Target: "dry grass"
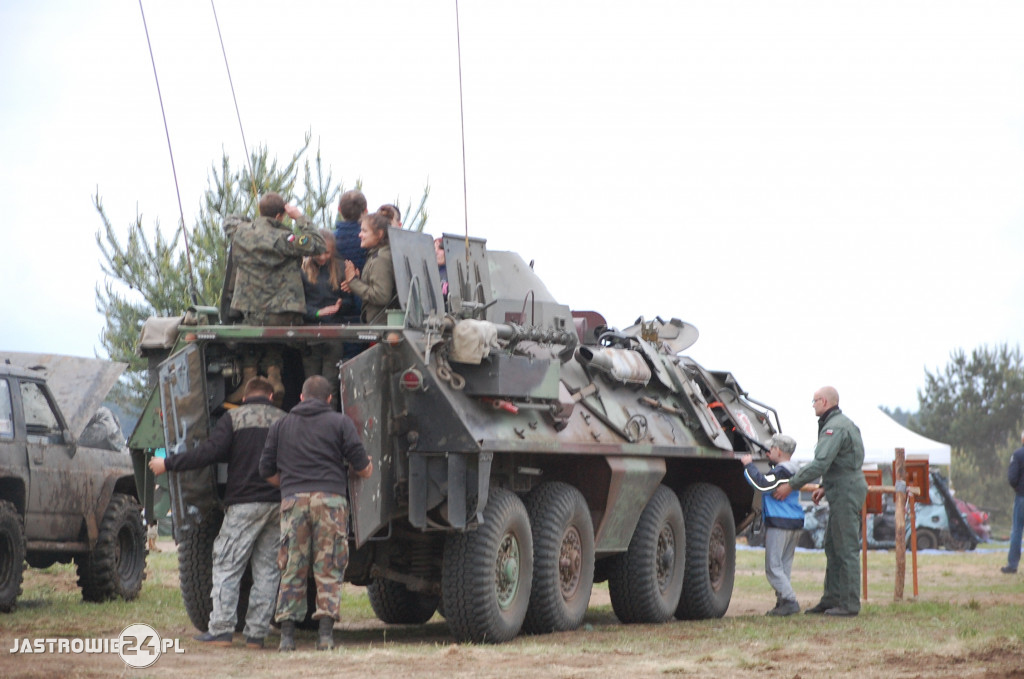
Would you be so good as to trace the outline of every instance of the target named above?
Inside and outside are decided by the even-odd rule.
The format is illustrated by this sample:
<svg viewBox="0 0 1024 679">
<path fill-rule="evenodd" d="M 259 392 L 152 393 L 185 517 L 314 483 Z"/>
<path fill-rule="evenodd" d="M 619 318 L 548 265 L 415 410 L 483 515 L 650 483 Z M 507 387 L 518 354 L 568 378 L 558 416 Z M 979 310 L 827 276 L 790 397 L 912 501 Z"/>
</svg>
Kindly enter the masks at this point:
<svg viewBox="0 0 1024 679">
<path fill-rule="evenodd" d="M 522 637 L 501 646 L 455 645 L 439 615 L 423 627 L 387 627 L 375 619 L 361 588 L 346 588 L 345 618 L 335 636 L 341 645 L 332 653 L 312 653 L 312 633 L 300 633 L 298 654 L 281 655 L 274 651 L 248 652 L 238 639 L 233 649 L 211 649 L 196 645 L 177 590 L 176 560 L 172 551 L 152 555 L 146 584 L 139 600 L 98 605 L 82 603 L 71 566 L 28 572 L 18 611 L 0 618 L 0 677 L 98 677 L 112 676 L 195 677 L 362 676 L 406 678 L 413 676 L 475 677 L 651 677 L 670 676 L 723 677 L 758 675 L 768 677 L 1024 677 L 1024 576 L 1004 576 L 997 571 L 1005 557 L 1002 551 L 921 554 L 919 558 L 920 596 L 914 600 L 908 567 L 905 602 L 893 603 L 894 554 L 872 551 L 869 560 L 869 597 L 859 618 L 831 620 L 801 615 L 783 619 L 766 619 L 762 613 L 775 602 L 763 575 L 763 551 L 740 549 L 733 603 L 724 619 L 648 626 L 622 625 L 614 619 L 604 584 L 596 587 L 584 629 L 569 633 Z M 164 656 L 149 670 L 127 671 L 117 656 L 20 655 L 9 653 L 15 638 L 54 637 L 116 637 L 124 625 L 145 621 L 167 638 L 179 638 L 184 654 Z M 794 565 L 794 585 L 804 606 L 812 605 L 820 594 L 824 557 L 820 552 L 800 552 Z"/>
</svg>

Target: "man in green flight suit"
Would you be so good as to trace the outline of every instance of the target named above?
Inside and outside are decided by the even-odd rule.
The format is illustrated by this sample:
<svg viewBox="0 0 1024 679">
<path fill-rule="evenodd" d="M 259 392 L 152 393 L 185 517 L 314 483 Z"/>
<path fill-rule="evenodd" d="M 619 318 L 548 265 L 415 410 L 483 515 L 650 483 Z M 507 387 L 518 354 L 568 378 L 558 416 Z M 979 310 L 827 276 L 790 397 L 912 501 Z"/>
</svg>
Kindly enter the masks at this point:
<svg viewBox="0 0 1024 679">
<path fill-rule="evenodd" d="M 804 612 L 811 614 L 845 617 L 858 615 L 860 608 L 860 515 L 867 493 L 867 485 L 863 472 L 864 448 L 859 428 L 838 408 L 839 396 L 835 388 L 826 386 L 815 392 L 812 404 L 818 418 L 819 436 L 813 460 L 777 488 L 773 496 L 781 500 L 817 477 L 822 476 L 822 487 L 814 491 L 812 498 L 816 505 L 824 495 L 829 500 L 829 520 L 825 531 L 824 548 L 827 560 L 823 594 L 819 603 Z"/>
</svg>

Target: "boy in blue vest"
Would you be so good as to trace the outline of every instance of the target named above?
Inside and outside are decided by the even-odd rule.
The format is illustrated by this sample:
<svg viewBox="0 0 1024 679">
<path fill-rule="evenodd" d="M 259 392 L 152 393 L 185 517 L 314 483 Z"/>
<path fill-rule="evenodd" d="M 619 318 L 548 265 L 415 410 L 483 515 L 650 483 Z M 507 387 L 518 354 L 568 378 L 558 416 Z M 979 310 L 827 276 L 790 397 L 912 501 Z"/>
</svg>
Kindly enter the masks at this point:
<svg viewBox="0 0 1024 679">
<path fill-rule="evenodd" d="M 792 564 L 804 523 L 804 512 L 797 493 L 791 494 L 783 501 L 772 498 L 771 491 L 798 471 L 800 464 L 790 459 L 796 447 L 796 440 L 780 433 L 771 438 L 766 456 L 773 466 L 767 475 L 761 473 L 753 463 L 751 454 L 744 454 L 740 459 L 744 467 L 744 476 L 750 485 L 763 493 L 763 512 L 765 528 L 765 571 L 767 579 L 776 592 L 777 600 L 776 606 L 767 612 L 767 616 L 788 616 L 799 612 L 800 608 L 790 581 Z"/>
</svg>

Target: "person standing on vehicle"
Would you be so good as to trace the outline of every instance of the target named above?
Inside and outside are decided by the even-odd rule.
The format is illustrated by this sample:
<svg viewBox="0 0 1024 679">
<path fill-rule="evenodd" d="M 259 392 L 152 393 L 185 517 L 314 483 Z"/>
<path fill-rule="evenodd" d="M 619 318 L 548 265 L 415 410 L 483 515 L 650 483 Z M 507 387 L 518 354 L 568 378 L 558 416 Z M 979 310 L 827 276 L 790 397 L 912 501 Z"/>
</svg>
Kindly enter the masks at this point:
<svg viewBox="0 0 1024 679">
<path fill-rule="evenodd" d="M 241 313 L 245 323 L 251 325 L 291 326 L 303 324 L 305 301 L 300 266 L 303 257 L 325 253 L 326 246 L 322 237 L 297 206 L 287 204 L 279 194 L 270 191 L 259 200 L 260 216 L 255 220 L 234 225 L 231 238 L 231 253 L 235 277 L 230 308 Z M 278 349 L 268 349 L 262 355 L 263 372 L 274 387 L 277 405 L 281 404 L 286 394 L 282 376 L 283 360 Z M 253 353 L 243 357 L 243 383 L 257 374 L 258 355 Z M 295 233 L 281 221 L 286 215 L 295 220 L 300 232 Z M 235 402 L 236 394 L 231 394 L 225 400 Z"/>
<path fill-rule="evenodd" d="M 1017 572 L 1021 556 L 1022 540 L 1024 536 L 1024 432 L 1022 432 L 1021 441 L 1023 445 L 1012 454 L 1008 470 L 1008 482 L 1015 492 L 1012 520 L 1012 526 L 1008 550 L 1007 565 L 1001 568 L 1001 572 L 1005 574 L 1012 574 Z"/>
<path fill-rule="evenodd" d="M 784 500 L 793 492 L 821 475 L 822 487 L 813 491 L 812 498 L 816 505 L 824 495 L 829 501 L 830 513 L 824 539 L 826 566 L 823 595 L 819 603 L 804 613 L 843 617 L 856 616 L 860 610 L 860 513 L 867 494 L 867 485 L 863 472 L 864 448 L 859 428 L 839 409 L 839 395 L 835 388 L 827 386 L 815 391 L 812 403 L 818 422 L 819 436 L 813 459 L 773 492 L 774 499 Z"/>
<path fill-rule="evenodd" d="M 795 552 L 804 524 L 804 512 L 799 500 L 799 494 L 791 494 L 781 502 L 768 494 L 784 480 L 790 478 L 799 468 L 799 464 L 791 459 L 796 447 L 796 440 L 784 434 L 775 434 L 769 442 L 766 457 L 773 466 L 766 477 L 753 463 L 750 453 L 740 457 L 747 483 L 763 493 L 763 510 L 765 530 L 765 571 L 768 582 L 776 592 L 776 606 L 767 612 L 767 616 L 788 616 L 800 612 L 800 607 L 790 581 Z"/>
<path fill-rule="evenodd" d="M 361 270 L 350 261 L 345 262 L 345 280 L 342 286 L 343 290 L 350 291 L 360 298 L 362 306 L 361 317 L 363 323 L 372 324 L 383 324 L 387 321 L 386 310 L 393 307 L 397 299 L 394 266 L 392 261 L 389 237 L 390 217 L 380 212 L 367 215 L 362 219 L 359 237 L 363 246 L 368 252 L 365 267 Z"/>
<path fill-rule="evenodd" d="M 280 533 L 280 491 L 259 476 L 259 463 L 269 428 L 284 416 L 285 412 L 272 405 L 273 388 L 267 380 L 256 376 L 246 384 L 242 405 L 229 411 L 219 419 L 210 436 L 195 449 L 163 458 L 153 457 L 148 464 L 156 477 L 167 471 L 190 470 L 221 462 L 228 464 L 228 479 L 223 503 L 226 507 L 224 518 L 213 548 L 212 585 L 212 605 L 207 632 L 193 638 L 212 646 L 230 646 L 236 625 L 240 583 L 247 564 L 251 564 L 253 581 L 249 594 L 244 634 L 247 647 L 261 649 L 268 631 L 278 589 L 280 574 L 277 564 Z"/>
<path fill-rule="evenodd" d="M 232 251 L 237 270 L 231 307 L 242 312 L 247 325 L 301 325 L 305 305 L 300 265 L 303 257 L 320 254 L 327 250 L 322 237 L 297 206 L 287 205 L 279 194 L 271 192 L 263 196 L 259 203 L 260 216 L 252 222 L 238 225 L 232 235 Z M 292 218 L 299 227 L 299 234 L 295 233 L 281 221 L 286 215 Z"/>
<path fill-rule="evenodd" d="M 340 262 L 351 261 L 356 268 L 361 270 L 365 266 L 366 253 L 361 244 L 359 236 L 361 219 L 368 213 L 367 202 L 364 194 L 360 190 L 355 189 L 343 192 L 339 200 L 338 211 L 339 215 L 335 225 L 335 236 L 336 252 Z M 357 298 L 356 306 L 340 320 L 344 323 L 360 323 L 360 306 Z"/>
<path fill-rule="evenodd" d="M 312 618 L 319 621 L 318 650 L 333 649 L 333 626 L 340 617 L 341 588 L 348 557 L 347 524 L 348 506 L 347 495 L 348 481 L 346 465 L 360 478 L 368 478 L 374 469 L 351 419 L 332 409 L 330 385 L 323 376 L 313 375 L 304 382 L 299 404 L 270 428 L 260 462 L 260 474 L 271 484 L 280 486 L 282 544 L 277 563 L 282 571 L 276 618 L 281 624 L 280 651 L 295 651 L 294 631 L 296 622 L 305 618 L 307 605 L 306 590 L 310 569 L 316 582 L 316 610 Z"/>
<path fill-rule="evenodd" d="M 336 254 L 334 233 L 325 229 L 320 232 L 328 249 L 322 254 L 304 258 L 301 266 L 303 279 L 306 310 L 304 320 L 307 325 L 339 325 L 354 306 L 354 296 L 343 291 L 340 286 L 344 278 L 344 270 Z M 343 344 L 334 340 L 307 343 L 302 359 L 305 378 L 315 374 L 323 375 L 332 386 L 333 406 L 338 409 L 339 388 L 340 384 L 338 364 L 344 359 Z"/>
</svg>

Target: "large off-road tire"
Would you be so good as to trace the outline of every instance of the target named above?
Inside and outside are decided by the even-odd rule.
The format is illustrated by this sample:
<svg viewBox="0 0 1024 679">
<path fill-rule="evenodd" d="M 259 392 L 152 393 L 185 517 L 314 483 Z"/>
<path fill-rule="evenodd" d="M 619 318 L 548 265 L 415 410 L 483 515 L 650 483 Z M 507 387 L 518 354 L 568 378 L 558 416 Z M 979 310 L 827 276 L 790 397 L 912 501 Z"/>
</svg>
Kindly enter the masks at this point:
<svg viewBox="0 0 1024 679">
<path fill-rule="evenodd" d="M 179 585 L 186 612 L 193 625 L 200 631 L 208 631 L 209 618 L 212 611 L 212 588 L 213 548 L 224 518 L 222 510 L 215 509 L 210 511 L 194 529 L 188 532 L 178 545 Z M 251 567 L 247 566 L 240 582 L 235 631 L 241 632 L 244 628 L 252 582 Z M 307 584 L 307 612 L 305 618 L 296 624 L 302 629 L 315 629 L 318 623 L 312 620 L 316 605 L 315 584 L 311 575 Z"/>
<path fill-rule="evenodd" d="M 595 557 L 594 548 L 595 542 L 593 524 L 585 498 L 579 490 L 564 482 L 543 483 L 526 496 L 524 502 L 532 529 L 534 560 L 532 589 L 523 631 L 530 633 L 546 633 L 576 629 L 581 625 L 588 608 L 593 585 Z"/>
<path fill-rule="evenodd" d="M 719 487 L 705 483 L 696 483 L 684 489 L 679 497 L 686 523 L 686 573 L 683 590 L 675 616 L 680 619 L 706 619 L 722 617 L 728 609 L 734 584 L 736 559 L 735 524 L 729 499 Z"/>
<path fill-rule="evenodd" d="M 179 584 L 183 601 L 187 615 L 195 628 L 204 632 L 208 630 L 209 617 L 212 610 L 212 576 L 213 546 L 223 520 L 223 513 L 219 510 L 212 510 L 191 530 L 186 532 L 178 546 Z"/>
<path fill-rule="evenodd" d="M 533 543 L 529 520 L 523 502 L 512 491 L 493 487 L 483 514 L 483 521 L 476 530 L 450 534 L 445 542 L 442 575 L 443 605 L 450 632 L 460 641 L 499 643 L 511 640 L 519 633 L 528 608 L 533 574 Z"/>
<path fill-rule="evenodd" d="M 609 592 L 614 613 L 619 620 L 625 623 L 660 623 L 671 619 L 676 609 L 683 587 L 686 552 L 686 528 L 678 496 L 663 484 L 655 492 L 642 513 L 626 552 L 612 557 L 608 569 Z"/>
<path fill-rule="evenodd" d="M 140 506 L 133 496 L 114 492 L 104 514 L 100 527 L 97 541 L 92 551 L 76 558 L 78 581 L 84 601 L 100 602 L 115 598 L 134 599 L 139 595 L 145 575 L 147 543 Z"/>
<path fill-rule="evenodd" d="M 374 578 L 366 587 L 367 595 L 374 613 L 383 622 L 389 624 L 423 624 L 431 618 L 437 609 L 440 595 L 412 591 L 400 582 L 382 578 Z"/>
<path fill-rule="evenodd" d="M 14 504 L 8 501 L 0 501 L 0 612 L 10 612 L 15 609 L 17 597 L 21 594 L 21 589 L 26 551 L 23 522 Z"/>
<path fill-rule="evenodd" d="M 938 549 L 940 544 L 939 534 L 935 531 L 929 528 L 921 528 L 917 530 L 917 550 Z"/>
</svg>

